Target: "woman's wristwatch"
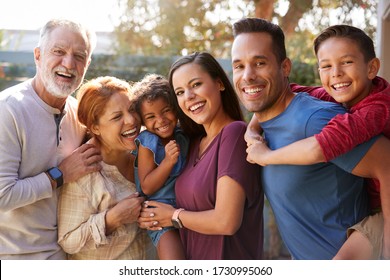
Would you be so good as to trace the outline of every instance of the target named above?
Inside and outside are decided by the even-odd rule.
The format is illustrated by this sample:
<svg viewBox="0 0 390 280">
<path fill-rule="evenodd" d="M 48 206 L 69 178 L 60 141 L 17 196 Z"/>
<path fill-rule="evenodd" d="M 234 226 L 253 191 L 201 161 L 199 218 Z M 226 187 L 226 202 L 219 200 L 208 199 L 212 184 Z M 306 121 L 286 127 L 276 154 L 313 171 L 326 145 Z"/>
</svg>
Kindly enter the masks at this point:
<svg viewBox="0 0 390 280">
<path fill-rule="evenodd" d="M 180 212 L 186 209 L 180 208 L 178 209 L 176 209 L 173 214 L 171 220 L 174 227 L 179 229 L 183 228 L 183 225 L 179 217 Z"/>
</svg>

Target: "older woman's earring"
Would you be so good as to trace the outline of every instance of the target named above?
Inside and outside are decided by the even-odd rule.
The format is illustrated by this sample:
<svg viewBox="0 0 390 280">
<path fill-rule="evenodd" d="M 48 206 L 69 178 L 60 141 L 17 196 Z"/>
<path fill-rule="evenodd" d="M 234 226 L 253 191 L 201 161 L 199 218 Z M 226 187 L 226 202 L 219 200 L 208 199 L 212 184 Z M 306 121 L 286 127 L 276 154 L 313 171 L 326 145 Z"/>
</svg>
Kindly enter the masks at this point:
<svg viewBox="0 0 390 280">
<path fill-rule="evenodd" d="M 220 91 L 224 91 L 225 89 L 225 87 L 221 87 Z"/>
</svg>

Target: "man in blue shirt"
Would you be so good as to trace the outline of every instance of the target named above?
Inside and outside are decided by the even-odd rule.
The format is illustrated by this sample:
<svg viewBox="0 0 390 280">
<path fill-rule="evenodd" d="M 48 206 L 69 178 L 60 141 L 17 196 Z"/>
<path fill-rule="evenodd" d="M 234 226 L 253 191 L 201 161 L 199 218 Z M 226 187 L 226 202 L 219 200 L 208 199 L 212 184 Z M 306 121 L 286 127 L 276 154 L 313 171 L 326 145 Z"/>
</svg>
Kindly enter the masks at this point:
<svg viewBox="0 0 390 280">
<path fill-rule="evenodd" d="M 382 155 L 390 153 L 390 142 L 383 137 L 377 137 L 330 162 L 304 166 L 288 165 L 265 166 L 262 172 L 265 193 L 272 207 L 282 238 L 294 259 L 332 259 L 345 241 L 347 229 L 358 222 L 368 214 L 366 190 L 363 185 L 363 179 L 352 174 L 379 179 L 386 200 L 390 199 L 389 175 L 385 167 L 390 165 L 390 157 Z M 301 139 L 309 137 L 317 133 L 337 114 L 346 112 L 344 108 L 339 105 L 320 101 L 303 93 L 294 94 L 290 89 L 288 78 L 291 68 L 291 62 L 286 55 L 283 31 L 276 25 L 262 19 L 248 18 L 239 21 L 233 25 L 234 39 L 232 51 L 233 78 L 237 93 L 247 110 L 254 112 L 264 132 L 265 139 L 271 149 L 279 148 Z M 248 160 L 252 160 L 256 149 L 251 146 L 248 150 Z M 383 209 L 384 213 L 390 209 Z"/>
</svg>

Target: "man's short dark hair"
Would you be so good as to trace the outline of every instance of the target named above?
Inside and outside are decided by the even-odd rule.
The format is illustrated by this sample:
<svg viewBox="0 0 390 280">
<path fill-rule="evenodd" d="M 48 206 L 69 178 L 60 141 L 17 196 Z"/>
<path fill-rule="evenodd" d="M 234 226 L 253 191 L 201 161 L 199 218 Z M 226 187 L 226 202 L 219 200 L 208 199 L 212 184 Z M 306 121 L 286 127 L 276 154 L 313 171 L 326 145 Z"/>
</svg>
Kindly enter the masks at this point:
<svg viewBox="0 0 390 280">
<path fill-rule="evenodd" d="M 233 24 L 233 36 L 236 37 L 243 33 L 268 33 L 272 38 L 273 47 L 274 53 L 280 64 L 287 56 L 286 53 L 285 43 L 285 39 L 284 34 L 282 30 L 279 26 L 268 21 L 260 18 L 245 18 L 240 20 Z"/>
</svg>

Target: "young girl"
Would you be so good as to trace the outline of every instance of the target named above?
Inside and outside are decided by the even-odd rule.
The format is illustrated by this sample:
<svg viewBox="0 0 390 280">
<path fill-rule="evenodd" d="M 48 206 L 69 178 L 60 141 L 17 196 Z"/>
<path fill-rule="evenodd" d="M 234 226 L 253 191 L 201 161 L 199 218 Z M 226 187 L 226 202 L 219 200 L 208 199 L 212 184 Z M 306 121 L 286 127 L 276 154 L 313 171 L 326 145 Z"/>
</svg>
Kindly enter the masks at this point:
<svg viewBox="0 0 390 280">
<path fill-rule="evenodd" d="M 134 166 L 138 169 L 136 181 L 138 190 L 147 197 L 148 200 L 156 200 L 176 206 L 174 185 L 176 178 L 181 171 L 184 165 L 189 143 L 188 139 L 177 125 L 178 121 L 176 107 L 169 94 L 170 86 L 167 80 L 161 76 L 152 74 L 146 76 L 139 82 L 134 84 L 133 91 L 138 96 L 135 108 L 141 117 L 142 123 L 146 129 L 139 136 L 136 141 L 138 149 L 138 155 Z M 157 249 L 158 255 L 160 259 L 184 259 L 184 253 L 178 232 L 174 227 L 169 227 L 159 231 L 147 231 Z"/>
</svg>

